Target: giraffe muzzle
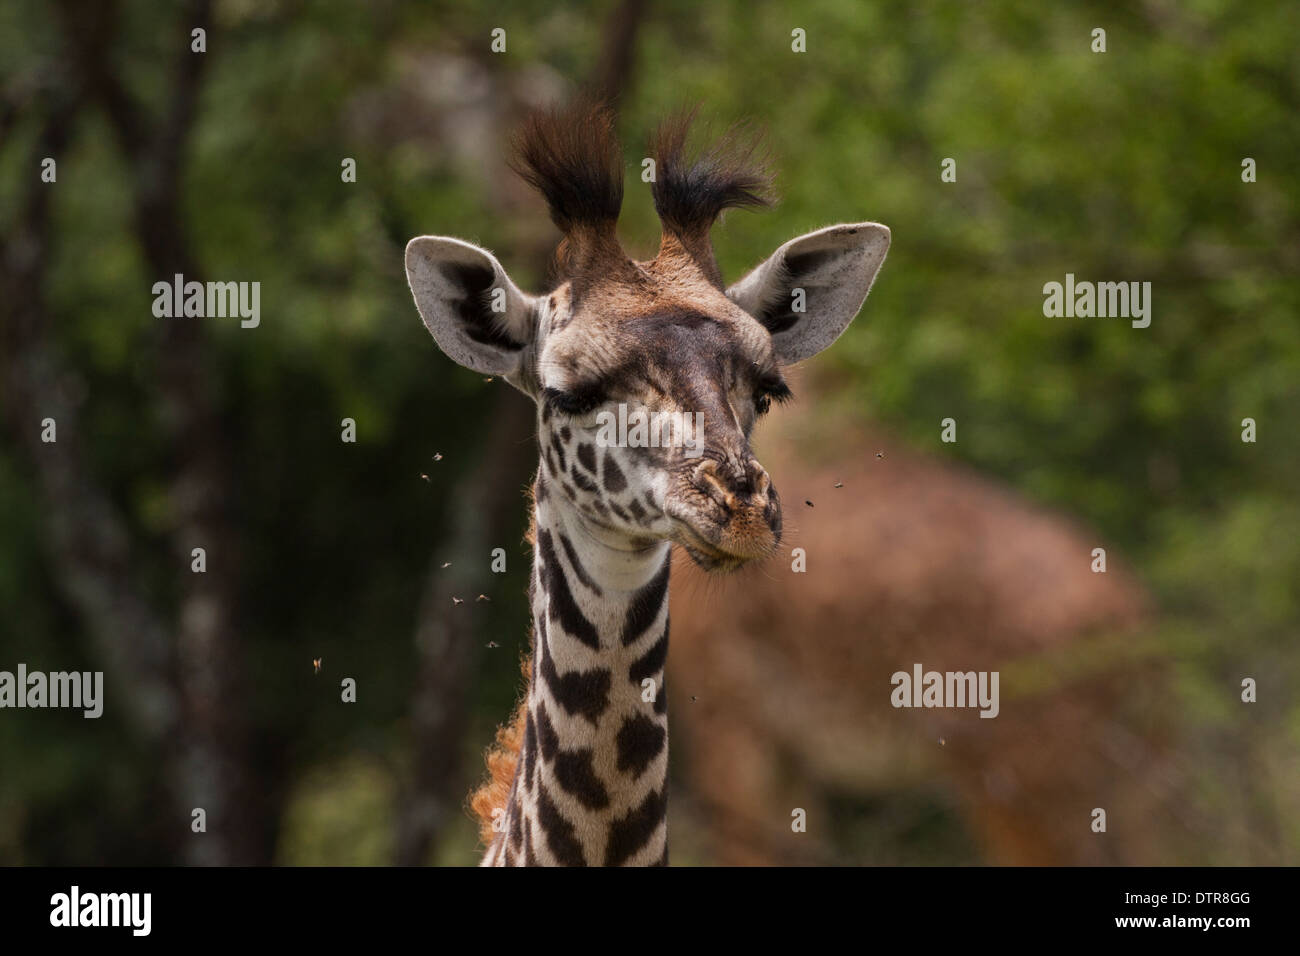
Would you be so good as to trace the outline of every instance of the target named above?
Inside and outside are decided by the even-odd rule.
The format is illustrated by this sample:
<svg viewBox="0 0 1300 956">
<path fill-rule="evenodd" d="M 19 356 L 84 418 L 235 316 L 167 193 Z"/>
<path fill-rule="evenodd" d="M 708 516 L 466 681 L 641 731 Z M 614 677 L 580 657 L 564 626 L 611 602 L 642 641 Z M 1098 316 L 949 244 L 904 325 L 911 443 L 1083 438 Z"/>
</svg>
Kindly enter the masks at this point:
<svg viewBox="0 0 1300 956">
<path fill-rule="evenodd" d="M 684 506 L 673 509 L 673 516 L 681 527 L 678 540 L 699 564 L 709 570 L 729 570 L 772 553 L 780 541 L 781 515 L 779 499 L 767 473 L 751 456 L 742 463 L 708 458 L 696 465 L 691 476 L 691 494 Z"/>
</svg>

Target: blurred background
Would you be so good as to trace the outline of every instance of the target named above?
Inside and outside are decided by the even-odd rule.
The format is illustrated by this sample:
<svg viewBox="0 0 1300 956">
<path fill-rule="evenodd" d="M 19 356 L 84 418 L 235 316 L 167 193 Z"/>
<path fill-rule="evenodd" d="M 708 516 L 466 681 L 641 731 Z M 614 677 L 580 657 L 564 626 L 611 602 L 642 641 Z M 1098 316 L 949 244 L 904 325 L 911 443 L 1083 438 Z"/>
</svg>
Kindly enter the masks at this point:
<svg viewBox="0 0 1300 956">
<path fill-rule="evenodd" d="M 504 141 L 525 110 L 595 85 L 615 95 L 629 166 L 622 241 L 640 256 L 657 248 L 658 224 L 638 169 L 648 132 L 666 111 L 693 101 L 722 122 L 751 118 L 768 130 L 782 203 L 774 212 L 732 214 L 714 233 L 724 274 L 733 280 L 788 238 L 835 221 L 878 220 L 893 228 L 893 248 L 864 311 L 838 344 L 797 372 L 798 401 L 766 418 L 756 445 L 787 505 L 788 548 L 807 548 L 809 573 L 790 574 L 788 555 L 721 583 L 686 567 L 675 577 L 670 691 L 674 863 L 1294 864 L 1300 855 L 1300 443 L 1300 176 L 1300 77 L 1296 5 L 1156 0 L 1134 3 L 685 2 L 333 3 L 238 0 L 171 4 L 14 0 L 0 7 L 0 669 L 105 671 L 104 717 L 54 710 L 0 710 L 0 864 L 469 864 L 478 856 L 464 797 L 482 773 L 481 751 L 512 708 L 527 631 L 524 491 L 535 464 L 531 405 L 506 385 L 455 367 L 428 339 L 403 279 L 402 247 L 414 234 L 453 234 L 492 249 L 523 288 L 542 291 L 556 235 L 538 199 L 506 171 Z M 1001 716 L 889 708 L 889 674 L 912 666 L 1001 671 Z M 1070 271 L 1080 279 L 1152 282 L 1153 322 L 1044 318 L 1042 286 Z M 153 282 L 186 279 L 261 282 L 261 324 L 153 317 Z M 791 833 L 791 808 L 808 809 L 808 833 Z M 1094 547 L 1107 548 L 1107 574 L 1090 572 Z M 207 810 L 207 833 L 190 833 L 192 808 Z M 489 573 L 495 547 L 507 549 L 507 573 Z M 192 548 L 206 549 L 207 572 L 190 572 Z M 356 679 L 357 703 L 340 702 L 342 679 Z M 1094 807 L 1107 809 L 1107 833 L 1091 832 Z M 1245 677 L 1258 681 L 1258 702 L 1240 701 Z M 940 442 L 940 420 L 952 417 L 958 441 Z M 42 419 L 57 420 L 57 443 L 42 442 Z M 1257 421 L 1257 443 L 1241 442 L 1244 417 Z M 57 160 L 57 181 L 41 182 L 43 158 Z"/>
</svg>

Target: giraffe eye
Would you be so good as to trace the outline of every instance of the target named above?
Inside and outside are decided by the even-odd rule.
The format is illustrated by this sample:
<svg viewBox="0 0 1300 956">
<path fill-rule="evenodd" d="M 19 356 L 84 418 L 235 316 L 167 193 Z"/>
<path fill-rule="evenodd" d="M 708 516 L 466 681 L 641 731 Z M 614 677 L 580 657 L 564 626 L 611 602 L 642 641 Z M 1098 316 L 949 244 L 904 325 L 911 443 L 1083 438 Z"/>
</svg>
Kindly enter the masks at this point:
<svg viewBox="0 0 1300 956">
<path fill-rule="evenodd" d="M 579 417 L 592 411 L 605 401 L 603 390 L 597 385 L 581 385 L 568 389 L 562 390 L 548 387 L 543 390 L 543 397 L 557 413 L 572 417 Z"/>
<path fill-rule="evenodd" d="M 770 409 L 773 400 L 783 403 L 793 399 L 793 393 L 782 378 L 775 376 L 761 379 L 757 385 L 754 395 L 754 402 L 756 411 L 759 416 L 766 414 Z"/>
</svg>

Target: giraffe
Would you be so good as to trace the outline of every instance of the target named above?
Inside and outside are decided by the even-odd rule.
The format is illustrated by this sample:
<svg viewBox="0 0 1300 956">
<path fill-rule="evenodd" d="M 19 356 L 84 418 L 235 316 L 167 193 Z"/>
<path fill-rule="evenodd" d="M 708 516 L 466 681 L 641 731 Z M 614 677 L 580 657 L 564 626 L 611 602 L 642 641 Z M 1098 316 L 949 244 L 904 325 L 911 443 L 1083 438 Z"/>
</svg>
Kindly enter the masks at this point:
<svg viewBox="0 0 1300 956">
<path fill-rule="evenodd" d="M 1168 663 L 1159 655 L 1118 650 L 1145 646 L 1158 619 L 1151 596 L 1110 546 L 1108 573 L 1093 573 L 1092 547 L 1110 543 L 1079 522 L 1029 501 L 989 476 L 899 440 L 855 409 L 809 410 L 834 383 L 804 374 L 793 384 L 810 403 L 764 424 L 764 462 L 779 478 L 787 500 L 815 502 L 787 524 L 785 537 L 809 556 L 808 573 L 774 575 L 756 590 L 739 576 L 702 585 L 697 575 L 673 574 L 674 633 L 668 680 L 691 704 L 674 712 L 674 743 L 686 757 L 675 780 L 675 799 L 684 794 L 707 859 L 722 865 L 813 864 L 892 863 L 980 861 L 1002 865 L 1120 865 L 1166 860 L 1189 821 L 1173 739 Z M 890 706 L 890 675 L 917 660 L 940 671 L 974 667 L 1002 671 L 1003 709 L 992 721 L 961 710 L 909 711 Z M 1126 808 L 1108 822 L 1117 839 L 1098 841 L 1089 826 L 1071 825 L 1095 806 Z M 793 833 L 788 821 L 793 807 L 805 808 L 809 826 Z M 845 833 L 869 827 L 869 842 Z M 914 839 L 920 820 L 929 837 Z"/>
<path fill-rule="evenodd" d="M 726 287 L 713 254 L 710 228 L 725 209 L 768 206 L 769 179 L 753 138 L 737 128 L 698 149 L 689 145 L 692 111 L 660 123 L 652 139 L 653 201 L 663 230 L 654 259 L 634 262 L 615 235 L 623 197 L 622 155 L 609 108 L 588 103 L 532 113 L 515 136 L 512 167 L 542 195 L 563 238 L 557 253 L 558 285 L 547 295 L 521 292 L 492 253 L 456 238 L 422 236 L 410 240 L 404 257 L 408 281 L 423 322 L 445 355 L 479 374 L 502 377 L 536 402 L 539 463 L 532 487 L 531 645 L 526 692 L 488 757 L 489 782 L 472 798 L 486 846 L 482 865 L 667 865 L 668 728 L 664 672 L 668 646 L 668 580 L 673 542 L 706 572 L 726 573 L 775 553 L 781 540 L 781 507 L 775 487 L 750 448 L 751 430 L 771 404 L 791 397 L 781 370 L 830 346 L 860 310 L 889 247 L 890 231 L 872 222 L 833 225 L 787 241 L 742 279 Z M 663 428 L 657 442 L 653 422 L 664 415 L 697 428 Z M 650 424 L 614 438 L 613 419 Z"/>
</svg>

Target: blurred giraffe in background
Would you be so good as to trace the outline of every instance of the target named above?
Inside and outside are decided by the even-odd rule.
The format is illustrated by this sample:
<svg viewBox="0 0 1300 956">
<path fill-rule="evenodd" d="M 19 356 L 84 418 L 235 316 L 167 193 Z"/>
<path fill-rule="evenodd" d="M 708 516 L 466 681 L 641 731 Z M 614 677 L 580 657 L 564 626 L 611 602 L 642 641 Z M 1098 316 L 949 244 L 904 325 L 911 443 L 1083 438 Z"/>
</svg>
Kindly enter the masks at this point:
<svg viewBox="0 0 1300 956">
<path fill-rule="evenodd" d="M 835 854 L 840 828 L 854 825 L 852 813 L 868 814 L 856 843 L 877 841 L 923 839 L 936 814 L 964 821 L 953 861 L 1023 864 L 1150 863 L 1158 834 L 1152 819 L 1168 820 L 1176 772 L 1161 759 L 1158 664 L 1138 662 L 1123 648 L 1149 618 L 1144 590 L 1111 558 L 1108 573 L 1092 573 L 1092 549 L 1106 543 L 964 468 L 918 454 L 859 424 L 825 419 L 825 403 L 800 403 L 774 417 L 761 445 L 764 458 L 782 479 L 788 513 L 784 558 L 724 580 L 683 573 L 674 575 L 674 648 L 669 670 L 678 719 L 679 774 L 713 859 L 726 864 L 908 862 L 908 857 L 855 859 Z M 890 676 L 917 663 L 927 670 L 1000 670 L 1001 712 L 983 720 L 975 710 L 893 709 Z M 1107 809 L 1108 833 L 1092 833 L 1091 812 Z M 792 548 L 806 549 L 807 573 L 791 571 Z M 807 810 L 807 833 L 791 831 L 793 809 Z"/>
</svg>

